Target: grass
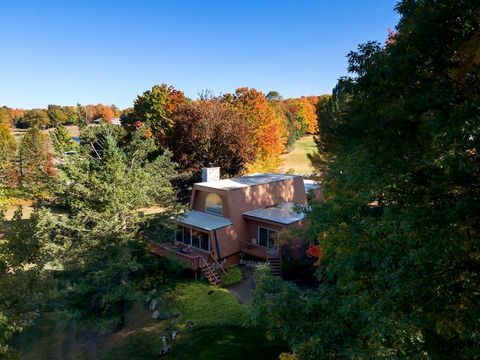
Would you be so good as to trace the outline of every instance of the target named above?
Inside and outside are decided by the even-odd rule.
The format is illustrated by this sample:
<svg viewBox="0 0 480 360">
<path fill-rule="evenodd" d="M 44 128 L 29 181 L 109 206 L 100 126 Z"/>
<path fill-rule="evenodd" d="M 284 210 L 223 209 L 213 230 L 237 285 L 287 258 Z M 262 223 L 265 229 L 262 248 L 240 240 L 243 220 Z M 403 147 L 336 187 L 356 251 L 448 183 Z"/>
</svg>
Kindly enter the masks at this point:
<svg viewBox="0 0 480 360">
<path fill-rule="evenodd" d="M 280 352 L 288 350 L 281 344 L 276 344 L 267 340 L 262 330 L 247 326 L 249 306 L 240 304 L 234 295 L 225 289 L 217 288 L 201 282 L 181 281 L 169 290 L 159 301 L 158 309 L 162 312 L 179 314 L 175 326 L 178 330 L 177 340 L 173 344 L 169 336 L 169 328 L 172 324 L 172 319 L 159 321 L 150 319 L 151 312 L 141 305 L 137 305 L 127 314 L 126 325 L 123 329 L 113 334 L 104 335 L 89 331 L 85 331 L 71 324 L 66 328 L 52 321 L 41 321 L 18 337 L 16 342 L 20 359 L 77 359 L 130 360 L 155 359 L 162 346 L 162 337 L 166 335 L 171 352 L 164 358 L 174 360 L 189 359 L 252 359 L 278 359 Z M 185 325 L 188 320 L 193 323 L 193 329 L 187 329 Z"/>
<path fill-rule="evenodd" d="M 192 359 L 201 360 L 219 359 L 238 360 L 246 359 L 255 360 L 262 360 L 277 359 L 280 353 L 287 350 L 282 346 L 273 343 L 267 340 L 261 330 L 252 328 L 226 327 L 218 328 L 206 328 L 193 331 L 185 337 L 179 337 L 172 348 L 170 353 L 167 358 L 174 360 L 188 360 Z"/>
<path fill-rule="evenodd" d="M 180 332 L 176 340 L 170 348 L 170 353 L 164 358 L 170 360 L 209 360 L 213 359 L 238 360 L 244 359 L 257 360 L 268 360 L 278 359 L 280 352 L 288 350 L 283 346 L 271 342 L 266 339 L 261 330 L 251 328 L 233 327 L 210 327 L 190 331 Z M 162 345 L 161 337 L 153 334 L 134 335 L 127 339 L 122 346 L 114 348 L 100 359 L 105 360 L 121 360 L 125 359 L 148 360 L 155 359 Z M 172 344 L 169 338 L 167 343 Z"/>
<path fill-rule="evenodd" d="M 313 139 L 313 135 L 309 135 L 301 138 L 296 141 L 294 145 L 292 150 L 288 153 L 281 156 L 283 163 L 278 170 L 280 172 L 288 172 L 301 175 L 312 173 L 314 169 L 313 168 L 307 154 L 310 154 L 316 151 L 316 145 Z"/>
</svg>

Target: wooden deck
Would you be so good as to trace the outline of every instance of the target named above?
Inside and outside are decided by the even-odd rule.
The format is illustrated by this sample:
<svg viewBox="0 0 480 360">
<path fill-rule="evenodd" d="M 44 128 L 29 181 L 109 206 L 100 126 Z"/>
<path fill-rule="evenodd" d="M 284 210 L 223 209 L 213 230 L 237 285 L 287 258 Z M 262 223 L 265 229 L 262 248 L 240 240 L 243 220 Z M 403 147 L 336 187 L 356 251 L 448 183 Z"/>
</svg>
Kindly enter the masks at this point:
<svg viewBox="0 0 480 360">
<path fill-rule="evenodd" d="M 186 246 L 182 246 L 173 242 L 166 242 L 159 244 L 150 241 L 148 244 L 148 249 L 150 252 L 160 256 L 172 257 L 181 262 L 187 267 L 195 271 L 200 269 L 205 263 L 208 264 L 212 262 L 213 260 L 209 254 L 205 252 L 199 251 L 192 248 L 187 248 Z"/>
<path fill-rule="evenodd" d="M 241 250 L 244 254 L 260 259 L 266 260 L 271 257 L 278 257 L 280 253 L 279 249 L 268 249 L 262 246 L 257 245 L 249 242 L 245 242 L 246 246 L 246 247 Z"/>
</svg>

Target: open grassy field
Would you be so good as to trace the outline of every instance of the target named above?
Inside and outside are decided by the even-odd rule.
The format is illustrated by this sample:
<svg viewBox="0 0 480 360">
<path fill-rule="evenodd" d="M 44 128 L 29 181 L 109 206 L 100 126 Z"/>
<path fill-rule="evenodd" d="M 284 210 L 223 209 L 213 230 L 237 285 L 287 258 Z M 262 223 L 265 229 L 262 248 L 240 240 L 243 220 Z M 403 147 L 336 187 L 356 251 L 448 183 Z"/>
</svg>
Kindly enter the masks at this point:
<svg viewBox="0 0 480 360">
<path fill-rule="evenodd" d="M 292 151 L 288 153 L 281 156 L 283 163 L 278 169 L 278 172 L 284 173 L 288 172 L 301 175 L 313 173 L 313 168 L 310 161 L 306 155 L 316 151 L 316 146 L 313 139 L 313 135 L 309 135 L 298 139 L 295 143 Z"/>
</svg>

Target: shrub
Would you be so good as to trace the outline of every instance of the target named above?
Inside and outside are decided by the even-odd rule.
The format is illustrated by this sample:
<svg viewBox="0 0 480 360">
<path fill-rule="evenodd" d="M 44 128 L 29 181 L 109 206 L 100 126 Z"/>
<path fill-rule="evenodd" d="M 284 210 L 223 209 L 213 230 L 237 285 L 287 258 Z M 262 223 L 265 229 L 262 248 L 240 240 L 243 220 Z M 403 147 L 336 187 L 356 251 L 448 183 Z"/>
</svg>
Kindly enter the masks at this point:
<svg viewBox="0 0 480 360">
<path fill-rule="evenodd" d="M 231 266 L 226 269 L 227 273 L 227 275 L 226 275 L 222 273 L 221 276 L 220 282 L 223 287 L 227 287 L 240 282 L 243 278 L 243 274 L 241 270 L 238 266 Z"/>
</svg>

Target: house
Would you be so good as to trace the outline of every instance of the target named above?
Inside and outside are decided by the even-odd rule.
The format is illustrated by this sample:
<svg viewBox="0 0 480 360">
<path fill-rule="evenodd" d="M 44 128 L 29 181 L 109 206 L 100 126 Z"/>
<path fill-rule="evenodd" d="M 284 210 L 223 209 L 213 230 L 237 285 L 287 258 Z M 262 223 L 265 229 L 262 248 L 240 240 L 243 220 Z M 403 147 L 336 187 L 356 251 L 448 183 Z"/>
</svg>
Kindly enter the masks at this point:
<svg viewBox="0 0 480 360">
<path fill-rule="evenodd" d="M 305 221 L 305 216 L 301 211 L 302 206 L 307 206 L 309 196 L 321 199 L 320 187 L 314 182 L 297 175 L 265 173 L 219 180 L 219 168 L 203 168 L 202 173 L 202 182 L 194 184 L 188 211 L 176 220 L 177 224 L 175 238 L 171 243 L 151 244 L 151 251 L 160 255 L 173 255 L 182 260 L 193 270 L 212 270 L 226 264 L 238 263 L 241 254 L 270 262 L 281 261 L 279 249 L 275 239 L 278 232 L 287 227 L 301 227 Z"/>
</svg>

